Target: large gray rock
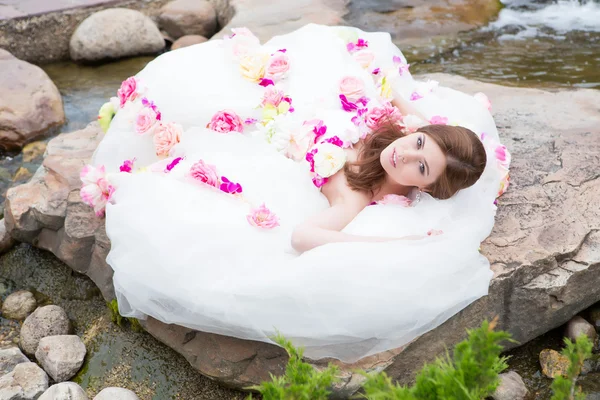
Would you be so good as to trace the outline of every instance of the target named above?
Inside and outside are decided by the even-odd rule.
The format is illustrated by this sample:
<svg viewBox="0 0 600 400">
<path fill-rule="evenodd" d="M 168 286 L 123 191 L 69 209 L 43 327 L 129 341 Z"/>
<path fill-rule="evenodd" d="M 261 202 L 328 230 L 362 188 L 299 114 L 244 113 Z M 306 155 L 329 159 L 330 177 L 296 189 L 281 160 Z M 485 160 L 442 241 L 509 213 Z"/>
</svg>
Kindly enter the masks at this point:
<svg viewBox="0 0 600 400">
<path fill-rule="evenodd" d="M 62 382 L 67 380 L 74 376 L 79 370 L 83 364 L 86 353 L 86 347 L 80 338 L 75 335 L 59 335 L 55 336 L 48 336 L 41 339 L 35 354 L 36 359 L 52 379 L 56 382 Z"/>
<path fill-rule="evenodd" d="M 20 336 L 20 344 L 23 351 L 29 355 L 34 355 L 41 339 L 48 336 L 63 335 L 70 333 L 71 325 L 66 313 L 61 307 L 54 305 L 47 305 L 49 306 L 40 307 L 25 320 L 21 329 Z"/>
<path fill-rule="evenodd" d="M 216 32 L 217 26 L 217 15 L 215 9 L 211 3 L 205 0 L 176 0 L 169 3 L 162 8 L 158 20 L 160 27 L 170 35 L 174 40 L 186 35 L 200 35 L 206 37 L 210 37 Z"/>
<path fill-rule="evenodd" d="M 114 387 L 110 387 L 104 389 L 95 396 L 93 400 L 139 400 L 139 398 L 133 391 L 126 389 Z"/>
<path fill-rule="evenodd" d="M 85 392 L 78 384 L 71 382 L 63 382 L 54 385 L 47 389 L 37 400 L 88 400 L 87 394 Z"/>
<path fill-rule="evenodd" d="M 11 56 L 9 52 L 1 51 L 0 58 L 0 97 L 0 150 L 18 150 L 27 142 L 64 123 L 65 119 L 61 95 L 55 85 L 48 76 L 41 68 Z M 0 253 L 2 245 L 0 240 Z"/>
<path fill-rule="evenodd" d="M 4 218 L 0 218 L 0 255 L 4 253 L 14 246 L 16 242 L 8 232 L 6 229 L 5 225 Z"/>
<path fill-rule="evenodd" d="M 20 290 L 9 295 L 2 304 L 2 316 L 5 318 L 17 320 L 23 320 L 37 308 L 37 302 L 34 296 L 31 292 L 24 290 Z"/>
<path fill-rule="evenodd" d="M 12 371 L 16 365 L 30 361 L 16 346 L 11 348 L 0 349 L 0 377 Z"/>
<path fill-rule="evenodd" d="M 165 44 L 162 35 L 151 19 L 138 11 L 126 9 L 115 8 L 100 11 L 91 15 L 78 26 L 71 38 L 69 46 L 71 59 L 78 61 L 95 61 L 147 54 L 155 54 L 164 48 Z"/>
<path fill-rule="evenodd" d="M 0 378 L 0 399 L 5 400 L 31 400 L 38 399 L 41 394 L 48 388 L 48 377 L 44 371 L 36 364 L 32 362 L 28 362 L 19 364 L 8 374 Z"/>
<path fill-rule="evenodd" d="M 481 91 L 487 94 L 493 104 L 494 115 L 502 140 L 512 153 L 511 187 L 500 199 L 496 224 L 489 238 L 482 244 L 481 251 L 490 261 L 494 275 L 488 295 L 475 302 L 440 326 L 401 348 L 368 357 L 354 364 L 343 364 L 334 360 L 310 361 L 319 367 L 331 361 L 341 367 L 341 381 L 334 389 L 339 397 L 348 396 L 360 387 L 363 377 L 353 372 L 359 368 L 369 371 L 384 371 L 401 382 L 409 382 L 417 370 L 466 336 L 465 329 L 479 326 L 482 320 L 499 316 L 498 328 L 508 330 L 517 342 L 524 343 L 565 323 L 574 315 L 600 300 L 600 287 L 596 284 L 600 270 L 600 180 L 597 167 L 600 163 L 600 114 L 596 111 L 600 100 L 600 92 L 593 90 L 553 91 L 498 86 L 443 74 L 429 75 L 442 84 L 472 94 Z M 72 268 L 89 276 L 99 287 L 107 300 L 113 300 L 112 271 L 105 260 L 111 246 L 104 229 L 104 221 L 95 217 L 90 207 L 84 205 L 79 198 L 79 171 L 88 160 L 102 135 L 94 123 L 82 131 L 60 135 L 49 143 L 43 168 L 26 184 L 10 189 L 7 194 L 5 217 L 8 229 L 13 237 L 51 251 Z M 282 374 L 287 360 L 285 351 L 273 345 L 200 332 L 148 318 L 144 325 L 148 332 L 186 357 L 192 366 L 205 375 L 234 387 L 244 388 L 269 378 L 269 373 Z"/>
<path fill-rule="evenodd" d="M 500 374 L 500 383 L 492 397 L 495 400 L 524 400 L 528 393 L 527 388 L 520 375 L 513 371 L 506 373 Z"/>
</svg>

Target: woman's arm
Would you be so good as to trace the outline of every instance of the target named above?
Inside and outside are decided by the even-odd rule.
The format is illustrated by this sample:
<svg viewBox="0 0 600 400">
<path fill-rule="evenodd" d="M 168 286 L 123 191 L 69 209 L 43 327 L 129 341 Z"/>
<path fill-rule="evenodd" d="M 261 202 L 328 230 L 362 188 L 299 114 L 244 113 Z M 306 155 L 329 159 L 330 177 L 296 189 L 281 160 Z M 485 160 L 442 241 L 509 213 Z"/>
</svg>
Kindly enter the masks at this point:
<svg viewBox="0 0 600 400">
<path fill-rule="evenodd" d="M 398 108 L 402 115 L 414 115 L 420 118 L 424 121 L 428 121 L 428 119 L 424 116 L 408 101 L 403 98 L 397 91 L 393 90 L 394 99 L 391 101 L 392 105 Z"/>
<path fill-rule="evenodd" d="M 423 238 L 423 236 L 412 235 L 400 238 L 380 237 L 364 236 L 349 234 L 341 232 L 365 206 L 357 203 L 341 203 L 333 206 L 312 217 L 305 222 L 294 229 L 292 236 L 292 246 L 296 251 L 303 252 L 328 243 L 343 242 L 379 242 L 403 239 L 410 240 L 414 240 Z"/>
</svg>

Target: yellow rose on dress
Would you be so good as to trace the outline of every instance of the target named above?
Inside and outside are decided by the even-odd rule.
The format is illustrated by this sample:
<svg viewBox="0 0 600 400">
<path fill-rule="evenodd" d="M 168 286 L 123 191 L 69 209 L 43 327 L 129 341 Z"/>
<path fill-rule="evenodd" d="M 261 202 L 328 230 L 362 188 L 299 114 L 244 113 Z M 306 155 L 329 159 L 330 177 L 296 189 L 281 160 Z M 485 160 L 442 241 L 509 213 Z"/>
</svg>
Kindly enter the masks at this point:
<svg viewBox="0 0 600 400">
<path fill-rule="evenodd" d="M 240 61 L 240 72 L 244 78 L 253 82 L 257 82 L 264 77 L 266 65 L 269 59 L 269 55 L 261 53 L 247 55 L 242 57 Z"/>
</svg>

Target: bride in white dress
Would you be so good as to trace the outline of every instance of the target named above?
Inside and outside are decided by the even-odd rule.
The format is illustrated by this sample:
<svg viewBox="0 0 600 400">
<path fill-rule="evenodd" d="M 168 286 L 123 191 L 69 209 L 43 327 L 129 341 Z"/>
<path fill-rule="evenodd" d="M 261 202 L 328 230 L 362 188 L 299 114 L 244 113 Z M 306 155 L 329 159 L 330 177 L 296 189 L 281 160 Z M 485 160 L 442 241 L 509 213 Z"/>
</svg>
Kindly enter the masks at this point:
<svg viewBox="0 0 600 400">
<path fill-rule="evenodd" d="M 493 227 L 496 197 L 507 187 L 510 156 L 500 141 L 484 95 L 470 96 L 411 76 L 407 61 L 386 33 L 367 33 L 354 28 L 308 25 L 294 32 L 275 37 L 263 45 L 246 29 L 236 29 L 230 37 L 166 53 L 121 85 L 116 99 L 101 108 L 100 123 L 107 131 L 90 164 L 82 172 L 82 199 L 94 207 L 99 218 L 105 214 L 111 249 L 107 261 L 114 270 L 114 284 L 121 315 L 140 318 L 150 317 L 202 331 L 267 342 L 278 332 L 304 348 L 309 358 L 333 357 L 348 362 L 405 344 L 438 325 L 487 292 L 492 274 L 487 260 L 477 249 Z M 465 152 L 462 175 L 450 174 L 458 151 L 442 144 L 457 138 Z M 375 153 L 370 165 L 360 163 Z"/>
</svg>

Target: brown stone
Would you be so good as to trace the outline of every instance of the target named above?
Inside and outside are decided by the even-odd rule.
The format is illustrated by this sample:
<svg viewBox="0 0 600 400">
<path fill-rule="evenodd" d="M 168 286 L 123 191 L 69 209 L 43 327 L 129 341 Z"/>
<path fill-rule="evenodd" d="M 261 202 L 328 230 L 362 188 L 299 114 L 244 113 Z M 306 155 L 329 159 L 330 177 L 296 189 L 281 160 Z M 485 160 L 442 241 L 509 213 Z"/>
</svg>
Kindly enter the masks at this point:
<svg viewBox="0 0 600 400">
<path fill-rule="evenodd" d="M 0 57 L 0 93 L 3 93 L 0 97 L 0 149 L 9 150 L 20 149 L 27 142 L 45 133 L 50 129 L 62 125 L 65 120 L 62 101 L 59 91 L 44 71 L 38 67 L 16 58 Z"/>
<path fill-rule="evenodd" d="M 15 241 L 7 230 L 5 224 L 5 219 L 3 218 L 1 219 L 0 220 L 0 254 L 4 253 L 14 246 L 16 242 Z"/>
<path fill-rule="evenodd" d="M 569 359 L 558 352 L 554 350 L 549 349 L 545 349 L 540 352 L 539 356 L 542 373 L 546 376 L 550 378 L 554 378 L 560 376 L 566 377 L 568 368 L 570 364 Z"/>
<path fill-rule="evenodd" d="M 340 363 L 342 381 L 335 388 L 337 397 L 348 397 L 360 387 L 362 377 L 354 372 L 358 368 L 373 371 L 385 370 L 391 377 L 403 383 L 409 382 L 424 363 L 432 360 L 466 336 L 465 329 L 479 326 L 482 320 L 499 316 L 498 328 L 508 330 L 516 341 L 524 343 L 567 322 L 570 318 L 600 300 L 600 287 L 596 284 L 600 270 L 600 183 L 597 170 L 600 160 L 600 144 L 596 139 L 600 133 L 600 116 L 597 112 L 600 92 L 592 90 L 558 91 L 503 87 L 443 74 L 427 76 L 447 86 L 472 94 L 481 90 L 492 100 L 495 118 L 503 142 L 512 153 L 511 187 L 500 199 L 496 223 L 490 236 L 482 244 L 482 252 L 490 261 L 494 275 L 488 295 L 476 301 L 440 326 L 401 348 L 374 355 L 351 365 Z M 29 183 L 8 190 L 6 207 L 7 228 L 14 237 L 48 249 L 79 271 L 84 271 L 98 286 L 107 300 L 113 299 L 112 271 L 105 261 L 110 245 L 101 220 L 94 220 L 78 199 L 80 167 L 87 162 L 102 135 L 96 123 L 83 130 L 58 136 L 49 143 L 43 167 Z M 243 388 L 267 378 L 269 373 L 281 374 L 288 358 L 282 348 L 267 343 L 248 341 L 200 332 L 148 318 L 144 325 L 151 334 L 186 357 L 192 366 L 203 374 L 237 388 Z M 329 360 L 317 360 L 313 364 L 322 368 Z"/>
<path fill-rule="evenodd" d="M 160 27 L 170 35 L 174 40 L 187 35 L 200 35 L 206 37 L 210 37 L 216 32 L 217 26 L 217 15 L 215 9 L 211 3 L 205 0 L 176 0 L 169 3 L 162 8 L 158 19 Z"/>
<path fill-rule="evenodd" d="M 47 146 L 45 142 L 38 141 L 34 142 L 28 144 L 24 146 L 22 151 L 23 157 L 23 161 L 27 163 L 27 162 L 31 162 L 43 156 Z"/>
<path fill-rule="evenodd" d="M 596 341 L 597 335 L 596 331 L 593 325 L 580 316 L 576 316 L 570 320 L 567 324 L 566 329 L 566 335 L 571 341 L 575 341 L 579 336 L 584 335 L 588 337 L 592 342 L 592 343 Z"/>
<path fill-rule="evenodd" d="M 180 48 L 186 47 L 197 44 L 203 43 L 207 41 L 208 39 L 202 36 L 198 35 L 187 35 L 181 37 L 174 42 L 171 48 L 171 50 L 176 50 Z"/>
</svg>

